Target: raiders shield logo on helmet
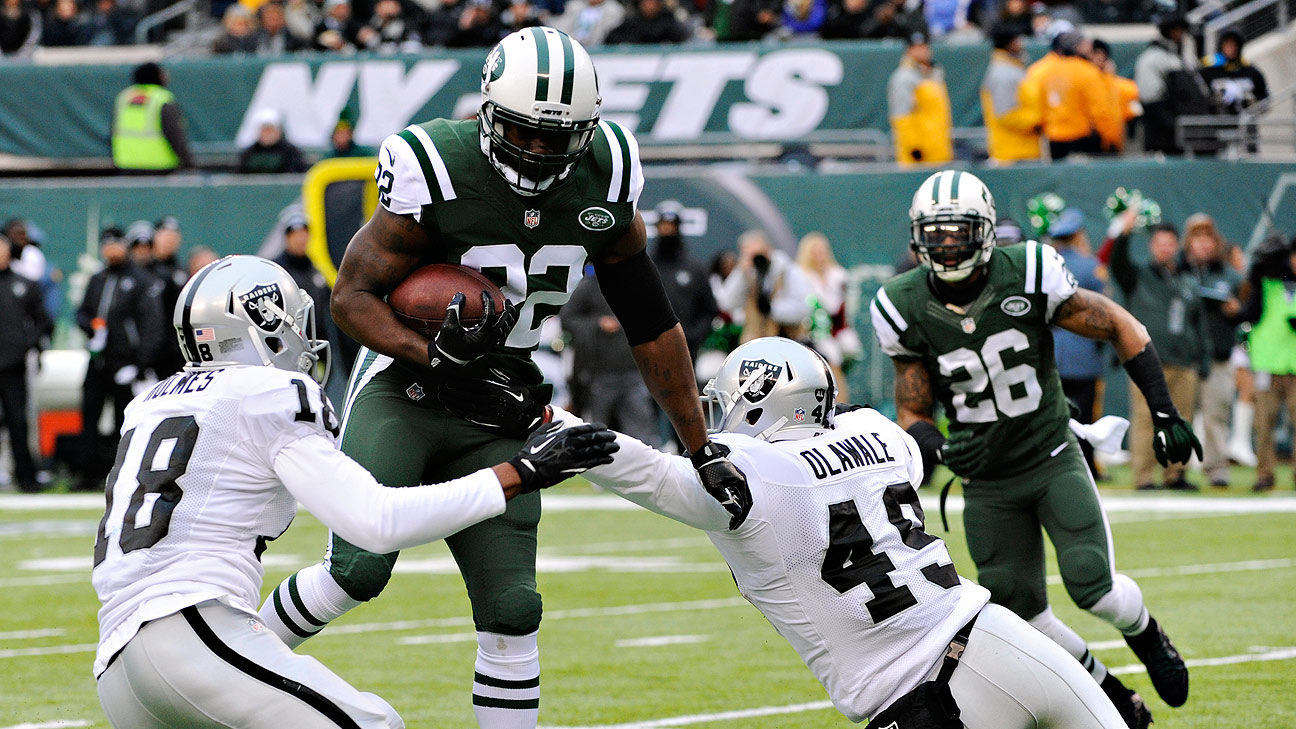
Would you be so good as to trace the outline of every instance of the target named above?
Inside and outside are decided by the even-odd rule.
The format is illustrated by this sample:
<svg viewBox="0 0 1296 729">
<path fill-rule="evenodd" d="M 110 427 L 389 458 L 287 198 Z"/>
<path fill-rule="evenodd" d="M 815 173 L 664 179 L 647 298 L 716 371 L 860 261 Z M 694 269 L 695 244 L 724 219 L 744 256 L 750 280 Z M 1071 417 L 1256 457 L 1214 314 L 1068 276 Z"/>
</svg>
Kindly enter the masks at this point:
<svg viewBox="0 0 1296 729">
<path fill-rule="evenodd" d="M 284 300 L 283 295 L 277 283 L 272 283 L 258 286 L 246 293 L 238 296 L 238 300 L 244 308 L 250 320 L 259 328 L 267 332 L 273 332 L 277 330 L 284 317 Z"/>
<path fill-rule="evenodd" d="M 739 384 L 743 397 L 754 404 L 768 396 L 775 386 L 782 371 L 782 366 L 778 366 L 763 360 L 744 360 L 741 365 L 739 375 Z"/>
</svg>

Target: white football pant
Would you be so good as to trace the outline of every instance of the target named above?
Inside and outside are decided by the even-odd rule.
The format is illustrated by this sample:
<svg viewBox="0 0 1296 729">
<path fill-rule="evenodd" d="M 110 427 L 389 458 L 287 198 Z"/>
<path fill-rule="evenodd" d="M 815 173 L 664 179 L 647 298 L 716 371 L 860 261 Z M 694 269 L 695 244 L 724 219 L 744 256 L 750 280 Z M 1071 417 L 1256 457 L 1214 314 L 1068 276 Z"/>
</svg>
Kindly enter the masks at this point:
<svg viewBox="0 0 1296 729">
<path fill-rule="evenodd" d="M 1126 725 L 1110 700 L 1079 662 L 1056 643 L 1007 609 L 995 604 L 987 604 L 979 614 L 959 663 L 950 678 L 950 689 L 961 711 L 963 722 L 967 729 L 1126 729 Z"/>
<path fill-rule="evenodd" d="M 254 729 L 403 729 L 404 724 L 393 708 L 378 696 L 358 691 L 314 658 L 294 653 L 253 615 L 212 600 L 145 624 L 98 679 L 98 696 L 110 722 L 116 729 L 203 729 L 223 727 Z"/>
</svg>

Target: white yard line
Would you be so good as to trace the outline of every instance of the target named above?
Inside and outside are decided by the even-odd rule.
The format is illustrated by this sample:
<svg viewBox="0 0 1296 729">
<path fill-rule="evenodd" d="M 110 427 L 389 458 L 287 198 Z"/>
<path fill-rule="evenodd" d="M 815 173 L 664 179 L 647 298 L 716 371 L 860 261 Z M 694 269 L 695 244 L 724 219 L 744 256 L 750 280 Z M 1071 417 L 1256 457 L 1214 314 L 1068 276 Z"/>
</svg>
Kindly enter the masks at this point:
<svg viewBox="0 0 1296 729">
<path fill-rule="evenodd" d="M 93 722 L 82 720 L 66 720 L 60 721 L 34 723 L 25 723 L 3 727 L 0 727 L 0 729 L 60 729 L 91 726 Z"/>
<path fill-rule="evenodd" d="M 750 709 L 704 714 L 697 714 L 662 718 L 615 724 L 572 726 L 544 726 L 539 729 L 657 729 L 765 716 L 823 710 L 832 708 L 832 703 L 828 701 L 815 702 L 780 706 L 769 706 Z M 1274 649 L 1264 652 L 1212 658 L 1188 660 L 1187 665 L 1191 667 L 1213 666 L 1268 661 L 1286 660 L 1296 658 L 1296 647 Z M 1112 673 L 1121 675 L 1145 671 L 1143 665 L 1131 665 L 1109 669 Z"/>
<path fill-rule="evenodd" d="M 80 644 L 74 645 L 51 646 L 36 648 L 14 649 L 0 650 L 0 659 L 7 658 L 67 654 L 93 652 L 97 651 L 97 644 Z"/>
<path fill-rule="evenodd" d="M 76 583 L 89 583 L 88 574 L 70 575 L 45 575 L 28 577 L 0 579 L 0 588 L 42 586 Z"/>
<path fill-rule="evenodd" d="M 66 630 L 54 628 L 55 629 L 45 629 L 16 631 L 0 632 L 0 641 L 9 640 L 19 640 L 62 636 Z"/>
<path fill-rule="evenodd" d="M 661 636 L 617 640 L 614 644 L 616 648 L 658 647 L 674 645 L 703 643 L 709 640 L 711 636 L 703 635 L 665 635 Z"/>
</svg>

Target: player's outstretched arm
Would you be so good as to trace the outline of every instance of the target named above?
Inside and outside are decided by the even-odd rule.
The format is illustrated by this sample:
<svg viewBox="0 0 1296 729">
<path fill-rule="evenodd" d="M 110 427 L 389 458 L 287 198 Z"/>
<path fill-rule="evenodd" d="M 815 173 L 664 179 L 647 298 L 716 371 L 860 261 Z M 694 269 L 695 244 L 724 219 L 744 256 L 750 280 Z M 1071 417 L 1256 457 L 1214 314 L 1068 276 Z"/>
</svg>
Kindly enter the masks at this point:
<svg viewBox="0 0 1296 729">
<path fill-rule="evenodd" d="M 384 298 L 421 263 L 421 256 L 430 243 L 428 234 L 412 216 L 394 214 L 379 205 L 372 217 L 354 236 L 346 249 L 331 298 L 331 312 L 339 327 L 363 345 L 380 353 L 423 366 L 428 366 L 428 340 L 399 322 Z"/>
<path fill-rule="evenodd" d="M 348 541 L 371 552 L 386 553 L 445 538 L 475 523 L 503 513 L 506 501 L 514 496 L 546 488 L 595 466 L 610 463 L 617 447 L 614 434 L 604 426 L 595 424 L 565 430 L 547 429 L 535 432 L 512 460 L 454 480 L 428 486 L 395 489 L 382 487 L 366 469 L 338 450 L 332 441 L 321 435 L 304 436 L 282 447 L 274 460 L 275 471 L 286 488 L 324 524 Z"/>
<path fill-rule="evenodd" d="M 1143 325 L 1125 309 L 1101 294 L 1079 288 L 1073 296 L 1059 306 L 1053 324 L 1083 336 L 1112 342 L 1129 376 L 1144 396 L 1150 408 L 1155 430 L 1153 448 L 1156 457 L 1163 467 L 1170 462 L 1186 463 L 1194 452 L 1201 458 L 1202 448 L 1191 427 L 1180 415 L 1171 399 L 1159 356 Z"/>
<path fill-rule="evenodd" d="M 936 463 L 943 462 L 942 449 L 947 440 L 936 426 L 934 420 L 935 396 L 930 374 L 921 359 L 893 358 L 895 373 L 894 393 L 897 410 L 896 423 L 915 440 L 921 452 L 924 470 L 929 473 Z"/>
</svg>

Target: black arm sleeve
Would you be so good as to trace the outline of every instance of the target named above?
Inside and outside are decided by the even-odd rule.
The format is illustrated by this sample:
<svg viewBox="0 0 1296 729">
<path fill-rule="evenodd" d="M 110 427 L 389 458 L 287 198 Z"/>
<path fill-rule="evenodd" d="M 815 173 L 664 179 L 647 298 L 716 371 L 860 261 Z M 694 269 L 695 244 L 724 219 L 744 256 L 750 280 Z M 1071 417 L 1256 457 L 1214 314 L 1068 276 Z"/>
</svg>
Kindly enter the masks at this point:
<svg viewBox="0 0 1296 729">
<path fill-rule="evenodd" d="M 652 341 L 678 323 L 678 319 L 668 298 L 655 265 L 644 249 L 617 263 L 593 263 L 600 288 L 613 312 L 620 322 L 631 347 Z"/>
<path fill-rule="evenodd" d="M 1147 401 L 1154 421 L 1180 416 L 1171 399 L 1161 362 L 1153 344 L 1149 342 L 1141 352 L 1128 360 L 1123 365 L 1130 378 L 1142 393 Z"/>
</svg>

